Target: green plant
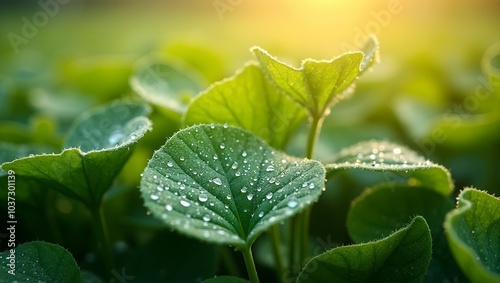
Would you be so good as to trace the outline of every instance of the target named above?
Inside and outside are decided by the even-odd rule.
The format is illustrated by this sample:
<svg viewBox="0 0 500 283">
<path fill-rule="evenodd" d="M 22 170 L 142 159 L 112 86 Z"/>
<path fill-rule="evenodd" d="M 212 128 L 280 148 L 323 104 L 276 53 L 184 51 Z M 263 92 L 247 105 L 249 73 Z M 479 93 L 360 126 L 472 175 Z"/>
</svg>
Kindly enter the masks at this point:
<svg viewBox="0 0 500 283">
<path fill-rule="evenodd" d="M 117 101 L 81 116 L 69 130 L 60 154 L 43 154 L 50 149 L 31 146 L 20 146 L 2 143 L 0 177 L 7 182 L 13 174 L 17 180 L 18 201 L 53 200 L 52 191 L 85 207 L 95 225 L 96 246 L 88 248 L 99 250 L 99 262 L 105 264 L 103 270 L 89 264 L 80 276 L 72 254 L 59 246 L 42 242 L 27 243 L 1 253 L 0 282 L 12 280 L 57 280 L 61 282 L 101 282 L 94 272 L 109 280 L 124 265 L 134 268 L 133 275 L 144 282 L 163 281 L 246 282 L 239 273 L 227 244 L 241 252 L 250 283 L 260 282 L 252 248 L 259 237 L 267 231 L 267 238 L 256 245 L 269 246 L 273 253 L 269 265 L 276 274 L 265 279 L 283 282 L 443 282 L 468 279 L 472 282 L 500 282 L 500 200 L 479 190 L 468 188 L 459 193 L 457 208 L 453 208 L 454 185 L 448 169 L 423 157 L 406 146 L 386 141 L 365 141 L 345 148 L 327 162 L 317 161 L 316 149 L 324 121 L 334 107 L 353 92 L 355 80 L 378 60 L 378 43 L 371 38 L 361 51 L 346 53 L 331 60 L 304 60 L 300 68 L 291 67 L 257 47 L 251 49 L 258 62 L 249 62 L 233 76 L 212 85 L 195 96 L 202 83 L 182 67 L 165 59 L 141 62 L 129 82 L 140 98 L 160 110 L 161 118 L 171 123 L 174 134 L 153 154 L 141 176 L 140 193 L 145 207 L 154 218 L 133 214 L 127 221 L 137 228 L 136 250 L 122 253 L 111 248 L 103 202 L 106 192 L 120 196 L 119 188 L 113 192 L 113 181 L 121 170 L 136 144 L 151 129 L 150 108 L 143 102 Z M 311 246 L 310 230 L 313 206 L 325 189 L 325 181 L 329 182 L 346 171 L 371 178 L 370 188 L 356 196 L 348 210 L 346 225 L 352 243 L 323 251 Z M 286 149 L 307 118 L 307 133 L 302 144 L 303 158 L 293 157 Z M 216 249 L 200 242 L 216 244 L 226 272 L 234 275 L 211 278 L 215 273 Z M 29 265 L 25 272 L 7 276 L 12 253 L 18 264 Z M 161 230 L 166 227 L 198 240 L 190 240 Z M 166 269 L 162 260 L 171 260 L 178 270 Z M 65 266 L 64 270 L 52 264 L 57 259 Z M 199 265 L 193 274 L 183 274 L 194 266 Z M 319 222 L 329 225 L 326 217 Z M 155 232 L 141 234 L 141 229 Z M 52 207 L 41 205 L 50 212 Z"/>
</svg>

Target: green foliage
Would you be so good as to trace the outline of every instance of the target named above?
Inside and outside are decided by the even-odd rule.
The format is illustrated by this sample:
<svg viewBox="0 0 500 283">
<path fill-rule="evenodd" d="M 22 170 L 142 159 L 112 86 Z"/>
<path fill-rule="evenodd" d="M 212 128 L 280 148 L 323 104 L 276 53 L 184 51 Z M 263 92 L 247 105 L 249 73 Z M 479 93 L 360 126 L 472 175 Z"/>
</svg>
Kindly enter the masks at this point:
<svg viewBox="0 0 500 283">
<path fill-rule="evenodd" d="M 500 200 L 490 195 L 485 192 L 470 188 L 466 188 L 459 195 L 456 209 L 448 213 L 444 224 L 446 231 L 449 245 L 454 257 L 464 272 L 471 281 L 475 283 L 484 282 L 500 282 Z"/>
<path fill-rule="evenodd" d="M 422 282 L 427 270 L 431 256 L 432 239 L 426 221 L 421 217 L 415 217 L 409 225 L 380 240 L 363 244 L 335 248 L 312 259 L 304 268 L 299 277 L 297 282 L 404 282 Z"/>
<path fill-rule="evenodd" d="M 169 226 L 181 232 L 206 241 L 229 244 L 239 248 L 250 247 L 258 235 L 274 224 L 290 217 L 311 204 L 318 198 L 324 185 L 324 170 L 320 163 L 291 157 L 276 151 L 250 133 L 237 128 L 219 125 L 202 125 L 188 128 L 177 133 L 167 141 L 165 145 L 156 152 L 146 168 L 141 183 L 141 191 L 145 204 L 154 215 L 161 219 Z"/>
<path fill-rule="evenodd" d="M 83 282 L 79 268 L 72 255 L 67 250 L 62 247 L 57 245 L 39 241 L 35 241 L 18 246 L 14 249 L 5 251 L 0 254 L 0 282 L 8 283 L 13 282 L 46 282 L 69 283 L 76 283 Z M 9 267 L 11 263 L 14 268 Z"/>
</svg>

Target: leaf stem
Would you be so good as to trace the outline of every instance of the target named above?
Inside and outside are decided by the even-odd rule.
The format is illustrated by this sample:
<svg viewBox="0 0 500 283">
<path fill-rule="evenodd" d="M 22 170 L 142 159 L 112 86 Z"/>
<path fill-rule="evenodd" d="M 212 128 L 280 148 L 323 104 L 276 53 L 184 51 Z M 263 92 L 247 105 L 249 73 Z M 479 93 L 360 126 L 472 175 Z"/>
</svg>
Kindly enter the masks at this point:
<svg viewBox="0 0 500 283">
<path fill-rule="evenodd" d="M 297 246 L 299 247 L 299 254 L 298 259 L 299 266 L 304 260 L 308 254 L 309 229 L 310 223 L 311 207 L 307 207 L 304 212 L 300 214 L 297 221 L 300 228 L 298 237 L 296 237 L 299 243 Z M 323 123 L 325 116 L 319 115 L 311 118 L 310 126 L 306 148 L 306 158 L 312 159 L 315 153 L 316 146 Z"/>
<path fill-rule="evenodd" d="M 95 226 L 95 230 L 97 233 L 99 243 L 99 247 L 103 261 L 104 261 L 104 265 L 109 273 L 114 269 L 114 261 L 112 252 L 107 231 L 106 224 L 102 208 L 100 206 L 90 207 L 90 209 L 94 222 Z"/>
<path fill-rule="evenodd" d="M 270 228 L 272 239 L 271 243 L 275 260 L 277 276 L 279 281 L 285 273 L 284 260 L 283 252 L 281 246 L 281 240 L 280 233 L 278 225 L 275 225 Z"/>
<path fill-rule="evenodd" d="M 259 279 L 257 273 L 257 272 L 253 258 L 252 252 L 251 250 L 251 246 L 249 246 L 241 250 L 243 254 L 246 267 L 249 277 L 250 283 L 259 283 Z"/>
</svg>

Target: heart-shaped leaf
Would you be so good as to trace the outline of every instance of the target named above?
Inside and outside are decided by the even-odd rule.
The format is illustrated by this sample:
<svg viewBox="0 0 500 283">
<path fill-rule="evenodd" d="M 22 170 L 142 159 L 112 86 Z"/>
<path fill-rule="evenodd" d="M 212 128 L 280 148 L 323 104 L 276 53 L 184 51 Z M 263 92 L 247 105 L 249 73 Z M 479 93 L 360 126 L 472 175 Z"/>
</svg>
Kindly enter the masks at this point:
<svg viewBox="0 0 500 283">
<path fill-rule="evenodd" d="M 473 283 L 487 283 L 500 282 L 500 199 L 478 190 L 467 188 L 462 191 L 458 197 L 457 208 L 449 213 L 446 217 L 444 225 L 449 245 L 455 259 L 466 275 Z"/>
<path fill-rule="evenodd" d="M 183 233 L 206 241 L 229 244 L 239 248 L 249 248 L 258 235 L 274 224 L 292 216 L 317 200 L 324 186 L 324 167 L 316 161 L 294 158 L 275 150 L 251 133 L 238 128 L 218 125 L 199 125 L 179 131 L 167 141 L 165 145 L 156 152 L 145 170 L 141 182 L 141 191 L 145 204 L 152 214 L 160 218 L 169 226 Z"/>
<path fill-rule="evenodd" d="M 71 254 L 65 249 L 57 245 L 38 241 L 22 244 L 14 249 L 10 249 L 0 253 L 0 283 L 23 282 L 47 282 L 74 283 L 83 282 L 80 270 Z"/>
<path fill-rule="evenodd" d="M 88 206 L 94 206 L 100 203 L 103 194 L 111 185 L 114 179 L 119 172 L 131 153 L 130 149 L 145 133 L 151 129 L 151 122 L 144 116 L 150 111 L 146 105 L 129 102 L 116 102 L 88 112 L 80 117 L 69 131 L 68 137 L 65 143 L 66 149 L 59 154 L 46 154 L 30 156 L 2 164 L 2 170 L 14 170 L 16 175 L 34 179 L 48 188 L 52 188 L 67 196 L 81 201 Z"/>
<path fill-rule="evenodd" d="M 186 125 L 217 123 L 234 125 L 250 131 L 259 136 L 275 148 L 283 149 L 296 129 L 306 116 L 306 112 L 293 101 L 270 84 L 258 66 L 249 63 L 232 77 L 215 84 L 192 100 L 186 113 L 184 121 Z"/>
<path fill-rule="evenodd" d="M 353 146 L 341 150 L 331 163 L 325 166 L 328 177 L 340 171 L 356 169 L 395 173 L 409 178 L 409 184 L 413 186 L 419 186 L 431 189 L 447 197 L 453 190 L 454 186 L 449 173 L 447 169 L 442 166 L 425 159 L 412 150 L 404 146 L 389 142 L 373 141 L 359 143 Z"/>
<path fill-rule="evenodd" d="M 319 118 L 328 114 L 330 109 L 334 104 L 343 99 L 348 89 L 354 81 L 376 58 L 378 46 L 374 38 L 370 38 L 369 42 L 364 46 L 363 51 L 367 53 L 357 52 L 346 53 L 338 57 L 331 60 L 319 60 L 307 59 L 303 60 L 300 68 L 296 68 L 281 62 L 260 47 L 253 47 L 251 50 L 260 62 L 264 72 L 275 85 L 294 100 L 308 110 L 310 115 L 315 118 Z"/>
<path fill-rule="evenodd" d="M 133 90 L 148 102 L 162 107 L 163 110 L 171 111 L 177 115 L 183 115 L 191 98 L 201 90 L 200 83 L 193 75 L 172 63 L 168 63 L 164 61 L 157 60 L 147 62 L 140 65 L 135 71 L 134 75 L 131 77 L 130 84 Z"/>
<path fill-rule="evenodd" d="M 416 216 L 408 226 L 380 240 L 367 243 L 335 248 L 316 257 L 309 261 L 300 274 L 297 282 L 302 283 L 335 282 L 343 283 L 364 282 L 384 282 L 422 282 L 429 265 L 432 249 L 432 241 L 429 229 L 424 217 Z"/>
</svg>

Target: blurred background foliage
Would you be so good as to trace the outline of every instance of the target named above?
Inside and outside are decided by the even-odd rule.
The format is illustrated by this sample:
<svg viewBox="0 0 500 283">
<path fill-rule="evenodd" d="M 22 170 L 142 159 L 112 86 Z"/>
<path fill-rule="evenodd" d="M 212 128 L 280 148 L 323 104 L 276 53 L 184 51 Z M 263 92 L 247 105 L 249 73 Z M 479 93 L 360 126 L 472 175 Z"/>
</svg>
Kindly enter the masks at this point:
<svg viewBox="0 0 500 283">
<path fill-rule="evenodd" d="M 0 11 L 0 143 L 36 144 L 60 149 L 63 135 L 77 115 L 90 108 L 114 99 L 138 96 L 129 85 L 130 76 L 145 57 L 154 55 L 173 62 L 198 80 L 200 90 L 230 75 L 252 57 L 249 48 L 254 45 L 261 46 L 280 58 L 297 66 L 302 58 L 330 59 L 345 51 L 358 49 L 368 33 L 374 33 L 379 38 L 381 61 L 358 80 L 356 90 L 351 98 L 338 104 L 326 120 L 317 153 L 319 159 L 327 161 L 342 148 L 369 139 L 384 139 L 406 144 L 425 157 L 449 168 L 458 190 L 466 186 L 474 186 L 499 196 L 500 190 L 500 21 L 500 2 L 496 0 L 461 1 L 401 0 L 383 0 L 363 2 L 318 0 L 304 1 L 223 0 L 153 1 L 123 1 L 44 0 L 36 1 L 2 1 Z M 146 215 L 137 188 L 141 173 L 153 151 L 180 127 L 180 119 L 158 108 L 152 115 L 155 130 L 142 140 L 114 186 L 106 196 L 105 207 L 112 239 L 116 242 L 116 253 L 142 255 L 155 244 L 172 253 L 180 248 L 158 240 L 164 228 Z M 90 226 L 89 217 L 81 206 L 53 192 L 41 192 L 39 201 L 19 199 L 17 211 L 19 219 L 18 242 L 40 239 L 59 243 L 69 249 L 83 267 L 92 266 L 95 260 L 92 237 L 85 235 Z M 350 172 L 328 182 L 326 191 L 313 210 L 313 246 L 331 247 L 351 242 L 345 230 L 345 217 L 351 200 L 367 187 L 381 181 L 390 181 L 391 176 L 381 177 L 366 173 Z M 288 146 L 289 153 L 302 155 L 306 137 L 302 129 Z M 203 246 L 196 251 L 208 255 L 195 260 L 215 261 L 214 250 Z M 217 269 L 211 264 L 196 276 L 208 276 Z M 34 190 L 41 189 L 26 181 L 18 185 Z M 51 16 L 39 3 L 50 3 Z M 266 255 L 260 255 L 261 264 L 266 266 Z M 165 271 L 155 279 L 172 275 Z M 129 262 L 138 262 L 130 255 Z M 265 253 L 265 249 L 258 249 L 257 253 Z M 133 272 L 140 277 L 137 267 Z"/>
</svg>

